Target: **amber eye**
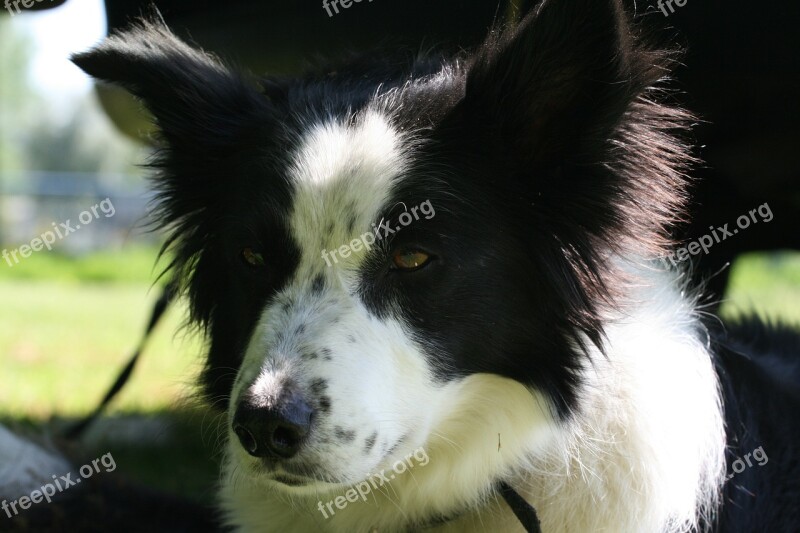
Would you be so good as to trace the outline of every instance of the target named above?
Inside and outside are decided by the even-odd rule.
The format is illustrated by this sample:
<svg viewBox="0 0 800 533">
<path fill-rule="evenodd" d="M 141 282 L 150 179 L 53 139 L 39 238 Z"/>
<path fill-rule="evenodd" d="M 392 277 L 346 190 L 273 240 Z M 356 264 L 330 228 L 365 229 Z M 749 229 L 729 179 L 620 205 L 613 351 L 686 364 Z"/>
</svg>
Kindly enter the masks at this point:
<svg viewBox="0 0 800 533">
<path fill-rule="evenodd" d="M 427 253 L 415 250 L 404 251 L 395 252 L 393 256 L 393 264 L 395 269 L 409 271 L 418 269 L 427 264 L 431 257 Z"/>
<path fill-rule="evenodd" d="M 255 268 L 265 266 L 265 262 L 262 254 L 255 251 L 253 248 L 247 247 L 242 250 L 241 255 L 242 259 L 247 266 Z"/>
</svg>

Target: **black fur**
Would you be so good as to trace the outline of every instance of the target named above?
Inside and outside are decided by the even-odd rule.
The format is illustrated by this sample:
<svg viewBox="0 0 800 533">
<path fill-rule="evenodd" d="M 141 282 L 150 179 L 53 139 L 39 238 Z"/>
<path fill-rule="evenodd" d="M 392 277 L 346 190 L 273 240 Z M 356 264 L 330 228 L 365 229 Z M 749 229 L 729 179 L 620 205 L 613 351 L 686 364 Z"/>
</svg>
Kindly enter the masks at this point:
<svg viewBox="0 0 800 533">
<path fill-rule="evenodd" d="M 797 444 L 800 440 L 800 347 L 800 333 L 783 326 L 769 326 L 753 316 L 712 329 L 714 350 L 723 396 L 728 446 L 726 457 L 728 475 L 733 475 L 724 486 L 723 495 L 724 511 L 720 515 L 716 530 L 724 532 L 767 531 L 796 531 L 800 521 L 800 462 Z M 732 463 L 760 447 L 769 459 L 765 464 L 745 468 L 737 474 Z"/>
<path fill-rule="evenodd" d="M 404 230 L 391 245 L 413 242 L 447 259 L 402 288 L 380 275 L 383 262 L 379 255 L 367 275 L 373 288 L 367 299 L 376 310 L 389 307 L 391 291 L 400 292 L 408 318 L 430 343 L 432 339 L 452 360 L 442 361 L 443 377 L 454 372 L 493 372 L 535 385 L 550 394 L 561 416 L 567 416 L 574 404 L 577 381 L 573 372 L 586 349 L 584 337 L 602 348 L 604 311 L 616 304 L 613 290 L 625 287 L 625 280 L 606 263 L 603 250 L 638 251 L 645 257 L 659 255 L 666 245 L 665 230 L 675 219 L 684 200 L 682 172 L 689 159 L 683 146 L 671 134 L 688 120 L 686 113 L 654 103 L 651 87 L 668 71 L 669 55 L 658 53 L 636 39 L 615 2 L 584 1 L 546 3 L 513 32 L 494 32 L 478 53 L 455 67 L 446 84 L 407 88 L 400 96 L 404 111 L 397 120 L 401 126 L 418 127 L 428 121 L 425 136 L 429 140 L 415 157 L 415 167 L 396 193 L 396 199 L 414 205 L 422 193 L 447 214 Z"/>
<path fill-rule="evenodd" d="M 206 330 L 210 343 L 203 381 L 208 400 L 224 409 L 248 337 L 270 293 L 280 286 L 295 267 L 297 254 L 283 222 L 290 189 L 278 169 L 285 165 L 279 127 L 282 116 L 257 87 L 233 72 L 212 56 L 187 46 L 157 22 L 143 22 L 122 35 L 111 37 L 94 51 L 72 57 L 76 64 L 99 79 L 120 84 L 142 100 L 156 119 L 162 141 L 151 165 L 157 171 L 155 186 L 159 192 L 156 216 L 170 232 L 164 250 L 170 249 L 173 259 L 168 268 L 187 291 L 191 302 L 191 320 Z M 281 254 L 270 258 L 268 276 L 260 275 L 239 258 L 244 247 L 265 247 L 265 243 L 281 248 Z"/>
</svg>

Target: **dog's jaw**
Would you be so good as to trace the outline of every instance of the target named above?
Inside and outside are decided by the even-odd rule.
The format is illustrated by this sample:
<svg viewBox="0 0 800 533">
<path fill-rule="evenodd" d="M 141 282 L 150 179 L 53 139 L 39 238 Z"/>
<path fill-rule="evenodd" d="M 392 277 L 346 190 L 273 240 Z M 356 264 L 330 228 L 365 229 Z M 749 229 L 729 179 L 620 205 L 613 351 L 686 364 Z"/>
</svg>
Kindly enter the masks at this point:
<svg viewBox="0 0 800 533">
<path fill-rule="evenodd" d="M 411 526 L 430 525 L 444 518 L 455 518 L 452 524 L 463 524 L 473 520 L 472 509 L 482 509 L 485 514 L 491 507 L 488 503 L 497 479 L 513 477 L 517 468 L 527 463 L 530 449 L 546 449 L 561 429 L 553 416 L 548 400 L 514 380 L 486 374 L 476 374 L 441 386 L 424 411 L 430 415 L 431 430 L 418 449 L 423 449 L 428 460 L 425 464 L 419 463 L 369 493 L 367 500 L 350 503 L 343 509 L 333 507 L 335 514 L 324 516 L 318 511 L 318 503 L 332 501 L 363 479 L 336 486 L 318 484 L 311 487 L 291 487 L 255 477 L 243 475 L 235 438 L 230 443 L 220 495 L 231 524 L 245 531 L 368 531 L 375 527 L 379 531 L 403 531 Z M 412 456 L 413 447 L 403 447 L 395 450 L 388 461 L 378 465 L 378 469 L 390 470 L 392 463 Z M 499 507 L 492 526 L 506 522 L 510 532 L 516 524 Z M 449 520 L 441 523 L 448 528 Z M 489 428 L 483 432 L 475 428 Z"/>
</svg>

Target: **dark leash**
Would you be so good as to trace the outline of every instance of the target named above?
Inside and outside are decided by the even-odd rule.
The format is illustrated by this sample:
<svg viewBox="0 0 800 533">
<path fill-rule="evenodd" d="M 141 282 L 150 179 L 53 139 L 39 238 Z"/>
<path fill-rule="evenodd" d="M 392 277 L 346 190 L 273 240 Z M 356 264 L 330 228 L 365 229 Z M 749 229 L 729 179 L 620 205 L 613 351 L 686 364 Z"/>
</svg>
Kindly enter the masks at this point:
<svg viewBox="0 0 800 533">
<path fill-rule="evenodd" d="M 86 430 L 102 413 L 110 402 L 120 391 L 128 381 L 137 362 L 152 332 L 177 292 L 174 283 L 169 283 L 163 289 L 153 308 L 149 322 L 140 342 L 137 347 L 96 409 L 90 414 L 67 429 L 63 436 L 70 440 L 78 439 Z"/>
<path fill-rule="evenodd" d="M 499 489 L 502 496 L 517 518 L 523 526 L 527 533 L 541 533 L 540 523 L 535 508 L 525 500 L 506 482 L 503 481 L 499 483 Z"/>
</svg>

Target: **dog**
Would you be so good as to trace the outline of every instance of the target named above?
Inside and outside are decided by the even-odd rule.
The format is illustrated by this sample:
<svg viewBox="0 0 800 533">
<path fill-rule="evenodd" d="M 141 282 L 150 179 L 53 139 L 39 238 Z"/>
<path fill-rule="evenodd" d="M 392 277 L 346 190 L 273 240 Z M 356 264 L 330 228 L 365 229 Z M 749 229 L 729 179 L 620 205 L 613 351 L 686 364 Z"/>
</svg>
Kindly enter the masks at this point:
<svg viewBox="0 0 800 533">
<path fill-rule="evenodd" d="M 791 531 L 799 524 L 800 463 L 797 450 L 800 334 L 750 319 L 722 326 L 702 313 L 701 289 L 688 286 L 686 272 L 662 260 L 671 248 L 670 231 L 682 218 L 692 157 L 684 135 L 693 117 L 672 105 L 663 87 L 676 56 L 651 41 L 617 0 L 545 0 L 512 29 L 493 30 L 477 50 L 453 55 L 390 53 L 358 57 L 312 70 L 302 78 L 250 78 L 181 40 L 156 19 L 138 23 L 72 60 L 91 77 L 126 88 L 143 102 L 155 119 L 162 141 L 153 161 L 159 218 L 167 229 L 171 277 L 180 282 L 191 303 L 191 320 L 208 335 L 208 355 L 200 380 L 210 408 L 227 412 L 225 455 L 219 499 L 227 524 L 240 531 L 523 531 L 525 527 L 501 494 L 504 485 L 536 511 L 543 532 Z"/>
</svg>

